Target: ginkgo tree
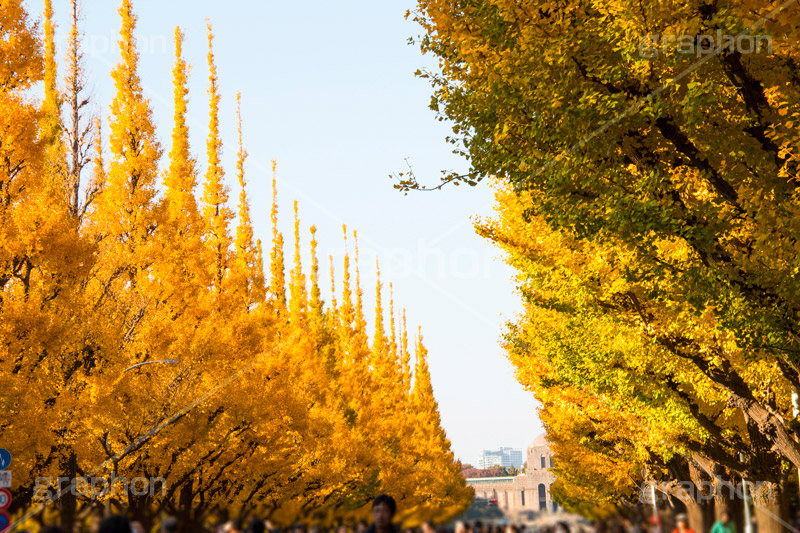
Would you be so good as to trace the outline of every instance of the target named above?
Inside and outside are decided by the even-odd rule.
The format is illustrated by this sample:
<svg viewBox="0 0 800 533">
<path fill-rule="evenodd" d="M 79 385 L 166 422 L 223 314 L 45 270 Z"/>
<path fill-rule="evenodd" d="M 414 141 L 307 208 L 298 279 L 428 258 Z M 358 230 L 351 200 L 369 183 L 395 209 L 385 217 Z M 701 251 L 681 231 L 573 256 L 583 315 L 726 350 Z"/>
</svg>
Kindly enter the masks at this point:
<svg viewBox="0 0 800 533">
<path fill-rule="evenodd" d="M 698 505 L 714 499 L 681 493 L 681 482 L 734 482 L 743 476 L 765 489 L 753 495 L 763 512 L 762 525 L 766 526 L 770 515 L 780 508 L 782 484 L 788 472 L 778 456 L 758 437 L 760 429 L 756 421 L 740 418 L 727 402 L 728 392 L 706 377 L 687 354 L 677 354 L 665 337 L 679 343 L 681 350 L 713 353 L 735 367 L 749 388 L 759 391 L 759 399 L 770 403 L 770 395 L 788 396 L 789 390 L 774 382 L 778 367 L 766 363 L 748 364 L 739 349 L 717 329 L 713 312 L 698 317 L 679 300 L 651 299 L 655 289 L 645 276 L 635 280 L 633 273 L 640 270 L 634 255 L 619 248 L 589 244 L 566 232 L 550 230 L 543 217 L 524 217 L 525 203 L 509 190 L 498 191 L 499 219 L 483 223 L 478 230 L 507 250 L 510 263 L 517 268 L 526 312 L 509 333 L 507 347 L 521 382 L 530 388 L 544 404 L 542 416 L 557 449 L 571 450 L 574 457 L 582 444 L 592 453 L 607 452 L 605 475 L 618 481 L 596 484 L 605 477 L 598 472 L 588 475 L 585 460 L 557 460 L 561 487 L 570 486 L 562 495 L 572 500 L 591 486 L 606 488 L 602 501 L 622 497 L 630 499 L 630 492 L 643 482 L 656 483 L 660 489 L 684 501 L 701 529 L 714 507 Z M 632 466 L 627 478 L 619 478 L 618 462 L 624 460 Z M 637 473 L 643 464 L 650 472 L 644 477 Z"/>
<path fill-rule="evenodd" d="M 421 336 L 411 353 L 404 319 L 400 328 L 392 297 L 387 333 L 384 286 L 376 287 L 374 332 L 369 334 L 356 245 L 355 260 L 348 254 L 341 269 L 341 288 L 323 302 L 315 226 L 306 234 L 295 203 L 292 263 L 287 270 L 284 236 L 278 229 L 277 179 L 273 175 L 272 236 L 265 250 L 253 226 L 247 192 L 247 162 L 241 106 L 237 106 L 236 168 L 223 169 L 219 84 L 211 23 L 207 26 L 208 128 L 204 159 L 195 155 L 189 140 L 189 63 L 183 52 L 184 31 L 174 30 L 173 120 L 168 150 L 158 134 L 151 103 L 144 91 L 135 36 L 137 21 L 132 0 L 121 0 L 120 60 L 111 73 L 115 92 L 106 116 L 91 116 L 85 99 L 78 3 L 71 2 L 66 74 L 60 83 L 54 37 L 57 4 L 46 1 L 42 35 L 20 0 L 0 3 L 0 381 L 0 443 L 14 455 L 14 521 L 64 524 L 68 529 L 98 513 L 122 510 L 149 528 L 166 513 L 178 516 L 183 531 L 194 531 L 218 518 L 257 515 L 286 525 L 300 518 L 322 525 L 367 517 L 371 498 L 385 490 L 396 496 L 404 522 L 446 521 L 466 509 L 472 497 L 440 424 Z M 127 482 L 137 477 L 155 481 L 144 494 Z M 109 490 L 86 490 L 85 482 L 101 479 Z M 236 177 L 238 202 L 232 196 L 226 176 Z M 300 261 L 306 244 L 311 250 L 311 269 Z M 31 96 L 37 85 L 45 88 L 41 100 Z"/>
<path fill-rule="evenodd" d="M 642 366 L 623 369 L 627 379 L 642 380 L 668 363 L 687 367 L 653 379 L 655 392 L 667 387 L 686 404 L 683 409 L 710 437 L 718 429 L 729 449 L 728 474 L 755 476 L 775 484 L 784 484 L 786 473 L 800 465 L 800 450 L 791 398 L 800 386 L 798 359 L 797 196 L 797 34 L 800 12 L 793 3 L 736 1 L 710 3 L 702 1 L 641 3 L 616 0 L 598 2 L 535 0 L 517 2 L 420 0 L 410 16 L 422 25 L 421 49 L 439 58 L 440 69 L 422 73 L 435 87 L 431 107 L 453 125 L 455 150 L 468 158 L 471 168 L 465 175 L 448 174 L 437 188 L 453 182 L 473 184 L 492 175 L 507 184 L 523 205 L 514 217 L 521 225 L 533 220 L 539 232 L 516 245 L 526 249 L 551 232 L 573 242 L 587 268 L 569 269 L 582 291 L 555 298 L 565 306 L 569 333 L 578 334 L 577 322 L 602 315 L 596 335 L 602 337 L 610 325 L 629 327 L 650 345 Z M 529 298 L 537 303 L 545 278 L 541 269 L 565 250 L 560 244 L 543 257 L 517 262 Z M 605 372 L 605 381 L 617 375 L 609 348 L 591 371 L 582 360 L 561 360 L 559 372 Z M 661 428 L 668 428 L 672 408 L 664 397 L 653 404 L 665 416 Z M 635 360 L 644 340 L 615 348 Z M 397 186 L 407 190 L 425 187 L 412 175 L 405 175 Z M 777 520 L 761 517 L 760 528 L 777 529 Z M 631 389 L 619 399 L 641 400 L 638 389 Z M 554 277 L 546 282 L 576 289 L 569 281 Z M 692 56 L 676 44 L 687 41 L 695 45 Z M 692 440 L 687 437 L 673 443 L 678 451 Z M 588 332 L 578 338 L 605 345 Z M 774 513 L 774 503 L 759 502 L 759 507 Z M 520 327 L 536 328 L 533 314 Z M 658 36 L 657 53 L 646 47 Z M 751 41 L 760 45 L 743 49 L 738 43 Z M 548 358 L 567 348 L 553 346 Z M 589 298 L 575 309 L 575 297 Z M 722 37 L 709 48 L 710 35 Z"/>
</svg>

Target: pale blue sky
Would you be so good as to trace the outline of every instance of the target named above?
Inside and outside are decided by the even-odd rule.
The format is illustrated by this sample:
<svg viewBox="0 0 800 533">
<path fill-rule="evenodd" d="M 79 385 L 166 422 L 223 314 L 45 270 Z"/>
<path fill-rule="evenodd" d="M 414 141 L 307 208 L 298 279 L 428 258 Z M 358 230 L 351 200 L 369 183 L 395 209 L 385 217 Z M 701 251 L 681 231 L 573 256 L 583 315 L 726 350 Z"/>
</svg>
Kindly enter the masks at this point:
<svg viewBox="0 0 800 533">
<path fill-rule="evenodd" d="M 341 223 L 359 231 L 363 287 L 371 310 L 374 294 L 374 257 L 381 259 L 383 280 L 394 282 L 396 304 L 407 308 L 411 326 L 421 325 L 429 351 L 432 378 L 444 425 L 457 458 L 475 463 L 481 449 L 505 446 L 523 448 L 541 432 L 534 400 L 517 382 L 498 342 L 504 325 L 519 307 L 510 269 L 499 260 L 499 252 L 473 232 L 471 217 L 491 213 L 492 195 L 487 186 L 403 195 L 392 188 L 388 174 L 405 169 L 404 157 L 409 159 L 419 177 L 435 184 L 441 169 L 466 169 L 465 162 L 452 155 L 444 138 L 451 130 L 428 109 L 431 90 L 426 81 L 413 77 L 417 67 L 435 68 L 434 58 L 425 57 L 406 40 L 420 32 L 403 14 L 415 5 L 409 0 L 366 0 L 293 2 L 229 0 L 134 0 L 141 57 L 141 77 L 152 103 L 164 149 L 168 152 L 172 107 L 171 74 L 174 26 L 181 25 L 186 35 L 184 55 L 193 64 L 189 114 L 193 150 L 203 164 L 207 121 L 206 16 L 212 20 L 222 96 L 222 128 L 225 162 L 233 199 L 238 193 L 233 174 L 235 149 L 235 92 L 242 91 L 245 143 L 250 155 L 247 166 L 251 206 L 258 235 L 266 242 L 269 230 L 270 160 L 277 159 L 282 230 L 291 234 L 291 201 L 299 200 L 302 226 L 317 225 L 321 256 L 334 255 L 340 268 L 342 252 Z M 97 108 L 105 122 L 112 93 L 109 71 L 117 59 L 118 0 L 83 0 L 86 58 Z M 60 54 L 68 21 L 68 0 L 55 0 Z M 41 13 L 43 0 L 29 0 L 27 4 L 32 13 Z"/>
</svg>

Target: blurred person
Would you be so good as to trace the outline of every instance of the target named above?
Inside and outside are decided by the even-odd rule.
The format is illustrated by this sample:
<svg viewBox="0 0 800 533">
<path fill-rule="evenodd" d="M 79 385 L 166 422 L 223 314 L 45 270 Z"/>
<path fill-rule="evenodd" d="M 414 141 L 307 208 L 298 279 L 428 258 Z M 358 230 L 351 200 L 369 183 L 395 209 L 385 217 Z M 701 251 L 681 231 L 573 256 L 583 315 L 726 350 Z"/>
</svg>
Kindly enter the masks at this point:
<svg viewBox="0 0 800 533">
<path fill-rule="evenodd" d="M 622 523 L 627 533 L 642 533 L 638 522 L 633 522 L 628 518 L 626 517 L 622 519 Z"/>
<path fill-rule="evenodd" d="M 224 529 L 224 533 L 242 533 L 243 527 L 242 520 L 238 518 L 235 518 L 230 520 L 225 524 Z"/>
<path fill-rule="evenodd" d="M 367 531 L 368 527 L 367 523 L 363 520 L 361 520 L 357 523 L 356 528 L 356 533 L 364 533 Z"/>
<path fill-rule="evenodd" d="M 663 529 L 662 528 L 662 518 L 660 514 L 651 515 L 649 519 L 649 532 L 654 533 L 662 533 Z"/>
<path fill-rule="evenodd" d="M 343 525 L 341 525 L 336 529 L 336 533 L 348 533 L 348 529 L 347 526 Z"/>
<path fill-rule="evenodd" d="M 130 522 L 130 525 L 132 533 L 145 533 L 144 527 L 143 527 L 142 523 L 137 520 L 135 520 Z"/>
<path fill-rule="evenodd" d="M 89 529 L 89 533 L 98 533 L 103 517 L 97 514 L 93 514 L 90 519 Z M 80 527 L 80 524 L 76 523 L 76 527 Z"/>
<path fill-rule="evenodd" d="M 160 533 L 177 533 L 178 529 L 178 521 L 176 517 L 171 516 L 164 519 L 161 524 L 160 529 Z"/>
<path fill-rule="evenodd" d="M 736 528 L 735 523 L 731 520 L 731 516 L 729 510 L 725 510 L 720 514 L 720 518 L 714 524 L 712 528 L 710 533 L 736 533 Z"/>
<path fill-rule="evenodd" d="M 695 533 L 695 531 L 688 527 L 688 520 L 686 514 L 681 513 L 681 514 L 676 515 L 675 520 L 676 526 L 673 530 L 673 533 Z"/>
<path fill-rule="evenodd" d="M 264 533 L 266 529 L 266 526 L 263 520 L 256 518 L 252 518 L 249 523 L 247 531 L 249 533 Z"/>
<path fill-rule="evenodd" d="M 462 521 L 457 521 L 454 526 L 454 528 L 453 533 L 467 533 L 467 529 L 465 523 Z"/>
<path fill-rule="evenodd" d="M 436 531 L 433 524 L 430 520 L 427 520 L 422 524 L 421 529 L 421 533 L 436 533 Z M 479 533 L 486 533 L 488 532 L 482 531 L 478 532 Z"/>
<path fill-rule="evenodd" d="M 98 533 L 132 533 L 130 524 L 127 518 L 122 515 L 111 515 L 100 522 Z"/>
<path fill-rule="evenodd" d="M 397 529 L 392 522 L 396 511 L 396 503 L 393 497 L 386 494 L 379 494 L 373 501 L 372 506 L 373 524 L 368 528 L 366 533 L 396 533 Z"/>
</svg>

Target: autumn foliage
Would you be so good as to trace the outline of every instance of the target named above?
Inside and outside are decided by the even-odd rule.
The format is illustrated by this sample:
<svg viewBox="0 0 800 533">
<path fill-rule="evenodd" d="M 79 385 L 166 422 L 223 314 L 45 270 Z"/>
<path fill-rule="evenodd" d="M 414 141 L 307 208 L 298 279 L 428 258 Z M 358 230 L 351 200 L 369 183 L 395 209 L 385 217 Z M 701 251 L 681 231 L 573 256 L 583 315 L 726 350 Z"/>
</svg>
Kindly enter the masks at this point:
<svg viewBox="0 0 800 533">
<path fill-rule="evenodd" d="M 293 247 L 288 249 L 278 227 L 277 200 L 272 201 L 272 240 L 266 247 L 254 237 L 246 191 L 246 157 L 239 114 L 236 168 L 226 173 L 239 183 L 236 206 L 220 163 L 219 94 L 211 25 L 208 29 L 208 134 L 204 161 L 194 157 L 187 129 L 188 74 L 181 29 L 175 30 L 174 117 L 169 147 L 163 144 L 138 72 L 139 57 L 134 36 L 137 19 L 130 0 L 121 4 L 120 62 L 111 72 L 115 87 L 104 137 L 98 120 L 86 114 L 77 7 L 74 1 L 66 77 L 59 84 L 53 46 L 53 8 L 48 0 L 43 35 L 18 0 L 0 2 L 0 413 L 0 443 L 13 453 L 14 519 L 77 522 L 97 508 L 124 509 L 149 526 L 161 512 L 177 515 L 188 531 L 222 513 L 241 516 L 256 513 L 284 525 L 302 517 L 317 524 L 366 517 L 367 505 L 376 494 L 387 491 L 398 500 L 399 520 L 412 524 L 427 519 L 445 521 L 462 511 L 472 500 L 441 426 L 421 334 L 408 331 L 391 298 L 386 313 L 386 288 L 379 283 L 373 296 L 364 296 L 360 282 L 357 241 L 339 269 L 339 288 L 324 302 L 314 228 L 303 230 L 295 203 Z M 123 490 L 93 499 L 66 489 L 54 504 L 41 506 L 33 488 L 48 489 L 42 478 L 163 478 L 152 495 Z M 365 307 L 374 301 L 374 332 L 368 333 Z M 301 264 L 301 249 L 309 245 L 312 256 L 311 266 Z M 42 100 L 31 97 L 31 88 L 45 86 Z M 285 268 L 285 253 L 294 257 L 289 269 Z"/>
<path fill-rule="evenodd" d="M 778 531 L 796 487 L 800 455 L 800 422 L 791 400 L 800 388 L 800 324 L 798 141 L 800 82 L 797 77 L 800 12 L 795 4 L 776 1 L 683 1 L 421 0 L 411 16 L 425 28 L 418 44 L 441 62 L 439 71 L 421 73 L 435 87 L 431 107 L 453 125 L 455 150 L 469 158 L 469 172 L 444 176 L 444 183 L 473 183 L 495 177 L 498 217 L 480 222 L 479 231 L 508 252 L 508 262 L 516 268 L 525 310 L 510 329 L 505 342 L 520 381 L 543 403 L 542 417 L 556 453 L 556 498 L 568 508 L 607 510 L 620 503 L 637 503 L 639 486 L 651 485 L 687 507 L 695 530 L 704 530 L 724 506 L 739 511 L 742 499 L 682 493 L 680 484 L 739 484 L 743 478 L 760 486 L 752 495 L 760 531 Z M 770 36 L 770 46 L 681 52 L 675 43 L 642 53 L 651 36 L 686 36 L 698 47 L 702 36 Z M 414 176 L 403 176 L 399 188 L 419 188 Z"/>
</svg>

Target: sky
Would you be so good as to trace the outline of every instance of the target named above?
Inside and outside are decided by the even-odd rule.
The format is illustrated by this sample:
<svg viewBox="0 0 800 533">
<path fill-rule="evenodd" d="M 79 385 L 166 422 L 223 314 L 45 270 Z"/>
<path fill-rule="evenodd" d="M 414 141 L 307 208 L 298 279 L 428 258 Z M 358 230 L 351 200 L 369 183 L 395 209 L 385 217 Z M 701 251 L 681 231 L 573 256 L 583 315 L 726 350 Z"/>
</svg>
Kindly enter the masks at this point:
<svg viewBox="0 0 800 533">
<path fill-rule="evenodd" d="M 435 186 L 442 170 L 467 170 L 467 162 L 453 154 L 445 138 L 452 130 L 428 108 L 432 91 L 427 81 L 413 76 L 418 68 L 436 69 L 436 62 L 407 41 L 421 31 L 405 14 L 415 3 L 406 0 L 286 1 L 260 0 L 134 0 L 142 82 L 151 102 L 163 147 L 168 152 L 172 118 L 171 68 L 174 56 L 173 35 L 176 24 L 185 32 L 184 56 L 192 65 L 188 119 L 193 150 L 202 167 L 208 121 L 207 106 L 206 17 L 213 23 L 221 99 L 221 127 L 227 178 L 234 203 L 239 194 L 235 178 L 235 94 L 241 90 L 244 142 L 249 154 L 247 165 L 248 193 L 257 237 L 269 242 L 271 193 L 271 160 L 276 160 L 281 230 L 292 236 L 292 201 L 298 200 L 302 227 L 317 226 L 320 258 L 332 254 L 339 270 L 344 251 L 341 224 L 358 231 L 362 281 L 368 310 L 374 309 L 375 259 L 380 260 L 382 281 L 393 283 L 396 307 L 405 307 L 411 327 L 422 326 L 434 388 L 444 426 L 457 458 L 475 465 L 481 450 L 506 446 L 524 449 L 542 430 L 535 400 L 516 380 L 499 342 L 505 326 L 520 308 L 511 271 L 496 248 L 474 233 L 475 217 L 492 215 L 493 193 L 487 185 L 450 187 L 438 192 L 399 193 L 388 176 L 406 169 L 407 160 L 421 181 Z M 84 47 L 95 111 L 106 124 L 114 89 L 109 74 L 117 60 L 118 0 L 82 0 Z M 56 37 L 58 54 L 65 50 L 69 0 L 53 0 L 59 26 Z M 33 16 L 42 14 L 44 0 L 26 1 Z"/>
</svg>

